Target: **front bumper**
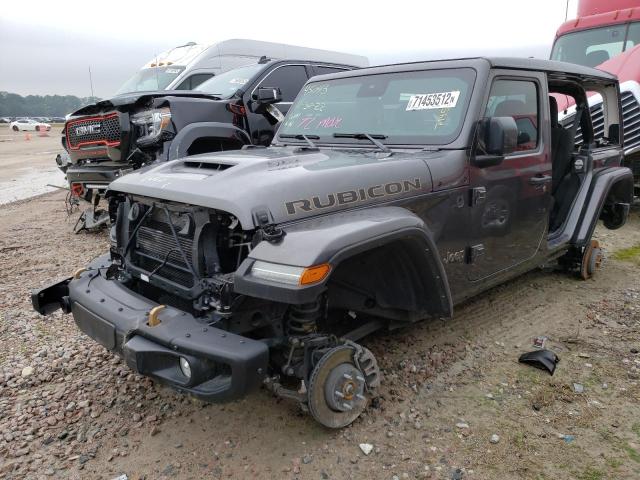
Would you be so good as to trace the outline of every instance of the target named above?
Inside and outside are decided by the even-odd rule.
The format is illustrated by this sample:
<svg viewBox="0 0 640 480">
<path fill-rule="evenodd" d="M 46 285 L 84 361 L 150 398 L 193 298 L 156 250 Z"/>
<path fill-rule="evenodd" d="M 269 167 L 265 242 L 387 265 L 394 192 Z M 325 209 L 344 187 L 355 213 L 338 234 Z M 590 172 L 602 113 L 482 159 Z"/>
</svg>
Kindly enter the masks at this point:
<svg viewBox="0 0 640 480">
<path fill-rule="evenodd" d="M 130 368 L 139 373 L 156 379 L 180 391 L 188 393 L 207 401 L 216 402 L 232 400 L 243 396 L 260 386 L 267 372 L 268 360 L 268 348 L 265 343 L 244 337 L 207 325 L 186 312 L 168 306 L 159 313 L 160 324 L 154 327 L 147 325 L 149 312 L 156 304 L 128 289 L 116 280 L 107 280 L 104 274 L 111 261 L 106 254 L 93 261 L 86 272 L 81 273 L 78 278 L 72 278 L 32 292 L 32 302 L 35 310 L 43 314 L 50 313 L 60 307 L 72 312 L 75 321 L 80 330 L 107 348 L 123 357 Z M 181 356 L 190 363 L 192 374 L 189 380 L 178 367 Z"/>
<path fill-rule="evenodd" d="M 106 190 L 108 186 L 111 182 L 132 171 L 132 167 L 126 164 L 118 165 L 103 165 L 96 163 L 97 164 L 73 165 L 67 167 L 66 174 L 70 187 L 74 184 L 81 184 L 85 190 L 89 189 L 102 190 Z"/>
</svg>

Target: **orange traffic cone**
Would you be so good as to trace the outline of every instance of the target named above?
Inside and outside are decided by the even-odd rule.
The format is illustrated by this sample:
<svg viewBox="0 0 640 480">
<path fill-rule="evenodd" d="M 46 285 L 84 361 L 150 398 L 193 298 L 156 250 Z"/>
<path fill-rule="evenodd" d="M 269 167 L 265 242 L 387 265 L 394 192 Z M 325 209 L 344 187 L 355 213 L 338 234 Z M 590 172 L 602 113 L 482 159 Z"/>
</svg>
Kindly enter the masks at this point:
<svg viewBox="0 0 640 480">
<path fill-rule="evenodd" d="M 27 133 L 29 132 L 25 133 L 25 141 L 30 141 L 31 139 L 31 137 L 29 133 Z"/>
</svg>

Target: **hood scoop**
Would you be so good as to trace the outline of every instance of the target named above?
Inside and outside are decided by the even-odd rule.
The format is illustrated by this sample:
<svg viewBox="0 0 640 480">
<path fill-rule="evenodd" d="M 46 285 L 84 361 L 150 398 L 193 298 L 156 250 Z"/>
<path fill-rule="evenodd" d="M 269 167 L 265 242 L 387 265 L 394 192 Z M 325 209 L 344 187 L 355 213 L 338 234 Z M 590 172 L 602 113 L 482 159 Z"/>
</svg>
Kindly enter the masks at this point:
<svg viewBox="0 0 640 480">
<path fill-rule="evenodd" d="M 213 162 L 207 162 L 191 160 L 185 160 L 182 165 L 186 168 L 196 169 L 210 171 L 223 171 L 232 167 L 236 164 L 232 164 Z"/>
</svg>

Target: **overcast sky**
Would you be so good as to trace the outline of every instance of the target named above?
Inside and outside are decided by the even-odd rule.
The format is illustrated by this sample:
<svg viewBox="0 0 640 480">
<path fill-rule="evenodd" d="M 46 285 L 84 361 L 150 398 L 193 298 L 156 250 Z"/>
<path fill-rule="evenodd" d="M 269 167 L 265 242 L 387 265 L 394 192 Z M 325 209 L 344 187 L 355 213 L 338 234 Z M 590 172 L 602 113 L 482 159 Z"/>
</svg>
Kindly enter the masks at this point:
<svg viewBox="0 0 640 480">
<path fill-rule="evenodd" d="M 296 0 L 246 0 L 242 2 L 142 2 L 115 0 L 98 4 L 76 0 L 54 1 L 36 1 L 27 3 L 10 1 L 3 2 L 0 13 L 0 90 L 23 94 L 68 94 L 87 96 L 91 94 L 88 71 L 91 66 L 95 96 L 108 97 L 130 76 L 157 53 L 190 41 L 209 43 L 231 38 L 245 38 L 278 42 L 366 55 L 374 64 L 488 54 L 547 57 L 557 28 L 565 19 L 566 0 L 539 0 L 527 3 L 517 0 L 433 0 L 420 2 L 416 0 L 335 1 L 307 2 Z M 569 18 L 574 18 L 578 0 L 569 0 Z"/>
</svg>

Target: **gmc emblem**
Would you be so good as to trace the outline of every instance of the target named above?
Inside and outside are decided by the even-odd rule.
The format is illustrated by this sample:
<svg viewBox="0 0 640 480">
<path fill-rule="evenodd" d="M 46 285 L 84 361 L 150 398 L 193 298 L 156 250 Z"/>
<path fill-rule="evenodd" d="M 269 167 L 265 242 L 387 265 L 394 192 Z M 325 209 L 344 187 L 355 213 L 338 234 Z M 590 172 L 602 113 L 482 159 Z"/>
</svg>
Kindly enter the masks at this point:
<svg viewBox="0 0 640 480">
<path fill-rule="evenodd" d="M 76 136 L 80 136 L 94 134 L 99 134 L 101 130 L 101 124 L 97 123 L 99 124 L 82 125 L 75 128 L 75 132 Z"/>
</svg>

